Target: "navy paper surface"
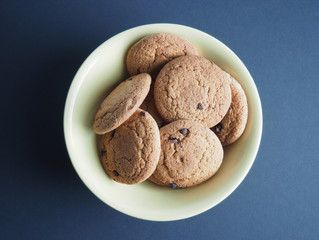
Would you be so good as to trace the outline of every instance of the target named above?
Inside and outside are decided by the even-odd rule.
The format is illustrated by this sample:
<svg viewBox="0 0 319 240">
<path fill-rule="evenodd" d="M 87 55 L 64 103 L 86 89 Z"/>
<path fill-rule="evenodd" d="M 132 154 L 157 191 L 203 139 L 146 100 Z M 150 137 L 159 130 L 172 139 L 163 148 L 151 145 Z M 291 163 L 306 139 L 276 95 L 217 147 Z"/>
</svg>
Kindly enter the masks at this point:
<svg viewBox="0 0 319 240">
<path fill-rule="evenodd" d="M 318 239 L 319 233 L 319 90 L 319 1 L 169 1 L 165 0 L 157 1 L 144 0 L 136 1 L 74 1 L 11 1 L 5 0 L 0 3 L 1 52 L 0 57 L 1 151 L 0 172 L 0 239 L 246 239 Z M 264 128 L 261 144 L 256 160 L 248 175 L 237 189 L 219 205 L 200 215 L 184 220 L 172 222 L 149 222 L 129 217 L 107 206 L 93 195 L 80 180 L 72 166 L 65 146 L 63 132 L 63 110 L 68 89 L 77 70 L 88 55 L 99 45 L 112 36 L 129 28 L 145 24 L 162 22 L 182 24 L 202 30 L 223 42 L 236 53 L 246 66 L 254 79 L 259 92 L 263 109 Z"/>
</svg>

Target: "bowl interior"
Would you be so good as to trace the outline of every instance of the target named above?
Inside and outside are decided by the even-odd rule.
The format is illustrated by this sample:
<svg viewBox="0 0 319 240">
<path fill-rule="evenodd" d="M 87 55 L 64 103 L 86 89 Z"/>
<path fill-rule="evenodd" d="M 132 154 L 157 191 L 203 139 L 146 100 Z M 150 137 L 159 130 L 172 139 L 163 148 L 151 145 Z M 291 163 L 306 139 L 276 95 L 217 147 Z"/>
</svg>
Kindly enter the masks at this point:
<svg viewBox="0 0 319 240">
<path fill-rule="evenodd" d="M 184 26 L 172 24 L 152 24 L 134 28 L 121 33 L 108 40 L 96 49 L 87 59 L 76 74 L 69 91 L 65 107 L 64 124 L 65 137 L 68 151 L 73 165 L 81 179 L 94 194 L 108 205 L 126 214 L 142 219 L 164 221 L 182 219 L 198 214 L 216 205 L 229 195 L 240 183 L 248 172 L 255 158 L 260 143 L 262 127 L 262 116 L 260 100 L 254 82 L 245 66 L 233 52 L 223 44 L 214 38 L 198 30 Z M 220 170 L 208 181 L 195 187 L 186 189 L 171 189 L 158 186 L 147 181 L 136 185 L 125 185 L 114 182 L 105 173 L 100 162 L 97 149 L 98 138 L 92 130 L 94 117 L 99 105 L 106 95 L 120 82 L 128 76 L 125 64 L 125 57 L 130 46 L 139 39 L 145 36 L 157 32 L 170 32 L 186 38 L 196 46 L 200 55 L 212 60 L 222 68 L 231 74 L 240 82 L 246 93 L 248 101 L 249 114 L 247 126 L 243 135 L 238 141 L 225 149 L 225 156 Z"/>
</svg>

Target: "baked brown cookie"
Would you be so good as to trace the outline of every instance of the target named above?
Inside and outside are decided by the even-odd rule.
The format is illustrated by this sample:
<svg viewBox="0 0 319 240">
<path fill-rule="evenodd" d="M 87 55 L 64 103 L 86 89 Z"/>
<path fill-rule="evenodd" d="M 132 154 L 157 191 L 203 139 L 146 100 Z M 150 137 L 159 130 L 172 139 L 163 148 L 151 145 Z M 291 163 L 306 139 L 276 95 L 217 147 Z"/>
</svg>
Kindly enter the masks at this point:
<svg viewBox="0 0 319 240">
<path fill-rule="evenodd" d="M 216 125 L 225 115 L 231 103 L 231 93 L 230 84 L 224 72 L 217 65 L 201 56 L 182 56 L 171 61 L 164 66 L 156 78 L 154 89 L 154 98 L 157 109 L 161 116 L 168 122 L 181 119 L 190 119 L 201 123 L 210 128 Z"/>
<path fill-rule="evenodd" d="M 137 42 L 129 49 L 126 60 L 127 66 L 128 71 L 130 75 L 134 75 L 145 72 L 155 76 L 166 63 L 175 58 L 180 56 L 187 55 L 197 55 L 198 53 L 195 47 L 187 40 L 179 36 L 173 34 L 167 33 L 156 33 L 143 38 Z"/>
<path fill-rule="evenodd" d="M 116 129 L 103 135 L 101 143 L 101 160 L 106 173 L 114 180 L 121 183 L 130 184 L 137 184 L 149 178 L 154 171 L 158 162 L 160 154 L 160 136 L 158 127 L 155 121 L 150 114 L 140 109 L 138 109 L 129 119 Z"/>
<path fill-rule="evenodd" d="M 153 118 L 154 118 L 157 123 L 159 127 L 161 127 L 163 126 L 165 122 L 161 116 L 158 112 L 155 105 L 154 96 L 154 92 L 152 86 L 151 87 L 150 91 L 144 101 L 140 107 L 142 109 L 146 111 L 150 114 L 151 114 Z"/>
<path fill-rule="evenodd" d="M 220 140 L 223 146 L 226 146 L 234 142 L 241 136 L 245 129 L 248 117 L 248 108 L 247 99 L 244 91 L 240 84 L 231 76 L 227 74 L 230 79 L 230 83 L 232 95 L 232 100 L 231 105 L 227 113 L 220 123 L 213 127 L 212 129 Z"/>
<path fill-rule="evenodd" d="M 96 114 L 93 126 L 95 133 L 100 134 L 104 134 L 118 127 L 132 115 L 142 103 L 146 97 L 150 89 L 151 79 L 151 75 L 144 73 L 129 78 L 117 86 L 104 100 L 101 104 Z"/>
<path fill-rule="evenodd" d="M 155 171 L 149 180 L 157 184 L 168 186 L 181 188 L 194 186 L 207 180 L 214 175 L 221 165 L 223 157 L 223 148 L 218 138 L 210 129 L 199 123 L 191 120 L 178 120 L 167 125 L 160 129 L 161 145 L 161 153 L 159 161 Z"/>
</svg>

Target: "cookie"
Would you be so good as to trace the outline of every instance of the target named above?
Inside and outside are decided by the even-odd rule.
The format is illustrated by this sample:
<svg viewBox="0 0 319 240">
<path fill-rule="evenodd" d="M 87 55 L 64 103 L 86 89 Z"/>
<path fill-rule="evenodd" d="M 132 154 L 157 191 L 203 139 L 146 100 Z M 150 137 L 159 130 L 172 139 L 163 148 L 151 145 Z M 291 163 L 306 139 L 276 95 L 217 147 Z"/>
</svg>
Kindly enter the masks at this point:
<svg viewBox="0 0 319 240">
<path fill-rule="evenodd" d="M 158 111 L 165 121 L 170 122 L 181 119 L 190 119 L 201 123 L 210 128 L 220 122 L 227 112 L 231 102 L 231 93 L 230 84 L 225 73 L 217 65 L 201 56 L 182 56 L 171 61 L 165 65 L 157 76 L 154 87 L 154 99 Z"/>
<path fill-rule="evenodd" d="M 146 97 L 150 89 L 151 79 L 151 75 L 144 73 L 129 78 L 117 86 L 104 100 L 101 104 L 96 114 L 95 119 L 93 124 L 93 128 L 96 134 L 104 134 L 113 130 L 119 126 L 131 116 L 139 107 L 142 103 Z"/>
<path fill-rule="evenodd" d="M 191 120 L 177 120 L 165 126 L 160 129 L 161 145 L 161 153 L 159 161 L 155 171 L 149 180 L 160 185 L 183 188 L 197 185 L 207 180 L 213 176 L 219 168 L 222 162 L 223 156 L 223 148 L 218 138 L 210 129 L 199 123 Z"/>
<path fill-rule="evenodd" d="M 155 105 L 154 98 L 154 92 L 152 86 L 150 90 L 150 91 L 144 101 L 140 107 L 142 109 L 148 112 L 154 118 L 157 123 L 158 126 L 161 127 L 165 124 L 165 122 L 161 116 L 158 112 Z"/>
<path fill-rule="evenodd" d="M 247 99 L 244 91 L 240 84 L 232 77 L 228 74 L 230 79 L 230 83 L 232 95 L 232 100 L 231 105 L 227 113 L 220 123 L 213 127 L 212 129 L 220 140 L 223 146 L 226 146 L 236 141 L 243 133 L 246 126 L 247 121 L 248 117 L 248 108 Z"/>
<path fill-rule="evenodd" d="M 157 74 L 164 65 L 171 60 L 177 57 L 185 55 L 198 55 L 196 48 L 187 40 L 183 38 L 173 34 L 167 33 L 157 33 L 145 37 L 141 39 L 137 42 L 129 49 L 126 60 L 127 65 L 127 69 L 130 75 L 134 75 L 145 72 L 150 74 L 155 77 Z"/>
<path fill-rule="evenodd" d="M 160 136 L 158 127 L 155 121 L 150 114 L 140 109 L 138 109 L 129 119 L 116 129 L 102 136 L 100 154 L 101 152 L 101 160 L 106 173 L 116 182 L 128 184 L 136 184 L 142 182 L 151 176 L 155 169 L 159 159 L 160 153 Z"/>
</svg>

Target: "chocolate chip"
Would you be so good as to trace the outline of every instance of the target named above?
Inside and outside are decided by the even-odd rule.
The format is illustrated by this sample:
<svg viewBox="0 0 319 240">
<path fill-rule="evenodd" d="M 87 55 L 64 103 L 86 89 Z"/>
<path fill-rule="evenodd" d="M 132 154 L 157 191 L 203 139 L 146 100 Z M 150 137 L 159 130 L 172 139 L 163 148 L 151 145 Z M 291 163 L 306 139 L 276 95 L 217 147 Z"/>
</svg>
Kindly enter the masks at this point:
<svg viewBox="0 0 319 240">
<path fill-rule="evenodd" d="M 188 129 L 184 128 L 183 128 L 178 131 L 185 137 L 188 135 L 189 131 Z"/>
<path fill-rule="evenodd" d="M 229 108 L 231 111 L 232 107 L 232 106 L 230 106 Z"/>
<path fill-rule="evenodd" d="M 101 156 L 104 156 L 106 154 L 106 150 L 101 150 Z"/>
<path fill-rule="evenodd" d="M 172 183 L 170 184 L 171 188 L 175 189 L 179 186 L 175 183 Z"/>
<path fill-rule="evenodd" d="M 222 126 L 219 122 L 215 127 L 216 132 L 217 132 L 221 131 L 223 127 Z"/>
<path fill-rule="evenodd" d="M 203 105 L 200 103 L 198 103 L 197 108 L 197 109 L 202 110 L 204 109 Z"/>
<path fill-rule="evenodd" d="M 175 143 L 180 141 L 179 138 L 174 137 L 170 137 L 167 139 L 171 142 L 169 143 L 175 144 Z"/>
<path fill-rule="evenodd" d="M 140 114 L 142 116 L 146 116 L 146 112 L 145 111 L 141 111 Z"/>
<path fill-rule="evenodd" d="M 119 173 L 115 170 L 114 169 L 113 173 L 115 176 L 119 176 Z"/>
<path fill-rule="evenodd" d="M 215 107 L 213 105 L 212 110 L 215 110 Z"/>
</svg>

